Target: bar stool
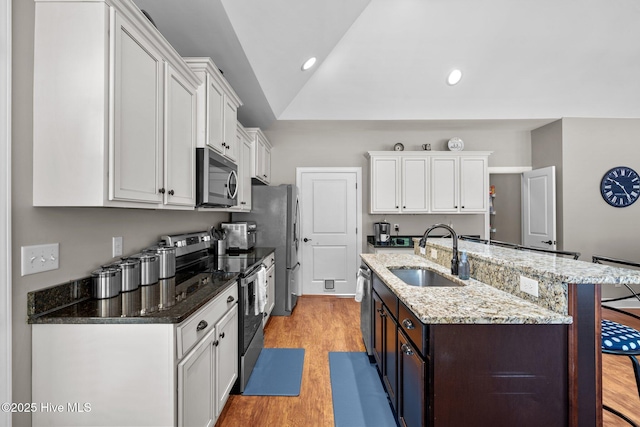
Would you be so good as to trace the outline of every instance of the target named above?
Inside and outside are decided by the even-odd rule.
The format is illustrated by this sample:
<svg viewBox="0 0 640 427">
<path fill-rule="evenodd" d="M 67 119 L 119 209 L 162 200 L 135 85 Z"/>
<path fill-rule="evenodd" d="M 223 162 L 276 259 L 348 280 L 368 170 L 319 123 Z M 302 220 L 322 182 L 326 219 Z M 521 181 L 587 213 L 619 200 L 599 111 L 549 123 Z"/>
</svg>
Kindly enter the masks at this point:
<svg viewBox="0 0 640 427">
<path fill-rule="evenodd" d="M 601 322 L 601 346 L 603 354 L 609 354 L 629 357 L 633 366 L 638 394 L 640 397 L 640 364 L 637 358 L 640 354 L 640 331 L 617 322 L 604 319 Z M 614 264 L 636 267 L 640 268 L 640 264 L 625 260 L 600 256 L 592 256 L 592 262 L 600 264 L 604 262 Z M 607 405 L 603 405 L 604 409 L 619 417 L 634 427 L 639 426 L 625 415 Z M 632 294 L 625 297 L 602 301 L 603 303 L 632 298 L 637 298 L 640 302 L 640 297 L 629 285 L 623 284 Z M 604 307 L 621 313 L 628 316 L 640 319 L 640 316 L 625 311 L 617 308 L 601 304 Z"/>
</svg>

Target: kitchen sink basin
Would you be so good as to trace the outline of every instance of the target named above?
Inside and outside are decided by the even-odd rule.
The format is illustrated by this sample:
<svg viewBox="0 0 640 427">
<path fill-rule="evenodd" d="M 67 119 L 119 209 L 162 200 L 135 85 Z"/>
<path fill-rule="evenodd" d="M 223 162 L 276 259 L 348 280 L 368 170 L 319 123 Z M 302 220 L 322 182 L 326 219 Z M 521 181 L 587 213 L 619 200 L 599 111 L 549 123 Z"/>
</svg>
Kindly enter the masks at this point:
<svg viewBox="0 0 640 427">
<path fill-rule="evenodd" d="M 398 269 L 389 269 L 393 274 L 402 280 L 408 285 L 422 287 L 451 287 L 464 286 L 453 281 L 430 270 L 417 268 L 400 268 Z"/>
</svg>

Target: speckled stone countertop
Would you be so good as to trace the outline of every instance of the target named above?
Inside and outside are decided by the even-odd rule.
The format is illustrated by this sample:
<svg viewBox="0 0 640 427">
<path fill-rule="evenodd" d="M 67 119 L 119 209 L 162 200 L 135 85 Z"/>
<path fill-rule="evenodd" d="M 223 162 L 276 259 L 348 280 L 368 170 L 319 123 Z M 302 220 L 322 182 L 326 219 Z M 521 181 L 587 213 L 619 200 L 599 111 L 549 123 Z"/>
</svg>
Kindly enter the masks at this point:
<svg viewBox="0 0 640 427">
<path fill-rule="evenodd" d="M 418 255 L 406 254 L 361 254 L 361 258 L 373 271 L 424 324 L 571 324 L 572 317 L 555 312 L 473 279 L 463 281 L 450 274 L 450 269 L 430 261 Z M 391 273 L 388 268 L 417 267 L 433 270 L 464 286 L 458 287 L 417 287 L 408 285 Z"/>
<path fill-rule="evenodd" d="M 138 324 L 161 323 L 180 323 L 217 296 L 233 286 L 237 286 L 237 279 L 241 270 L 222 271 L 217 268 L 227 268 L 231 264 L 242 269 L 242 262 L 226 262 L 230 260 L 242 261 L 243 255 L 227 254 L 217 258 L 215 263 L 211 263 L 206 271 L 193 273 L 176 283 L 176 277 L 161 279 L 152 285 L 140 286 L 135 291 L 123 292 L 112 298 L 104 299 L 95 299 L 90 296 L 90 278 L 85 278 L 28 293 L 28 323 L 33 324 Z M 276 248 L 256 248 L 250 253 L 243 256 L 259 262 L 274 252 Z"/>
<path fill-rule="evenodd" d="M 459 241 L 458 250 L 466 250 L 469 256 L 497 265 L 516 268 L 526 274 L 537 275 L 543 275 L 554 281 L 576 284 L 640 284 L 640 271 L 629 269 L 609 266 L 533 252 L 522 250 L 517 250 L 479 243 L 464 241 Z M 452 239 L 428 239 L 427 247 L 431 246 L 444 248 L 451 252 L 452 244 Z"/>
</svg>

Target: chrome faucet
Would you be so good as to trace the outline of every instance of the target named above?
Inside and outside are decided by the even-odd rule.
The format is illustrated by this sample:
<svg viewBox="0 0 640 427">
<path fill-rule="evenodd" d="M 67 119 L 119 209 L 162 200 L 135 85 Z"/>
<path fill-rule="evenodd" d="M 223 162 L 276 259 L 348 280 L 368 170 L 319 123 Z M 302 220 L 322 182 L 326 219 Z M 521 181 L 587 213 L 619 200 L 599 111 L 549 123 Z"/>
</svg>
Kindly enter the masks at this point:
<svg viewBox="0 0 640 427">
<path fill-rule="evenodd" d="M 427 237 L 431 231 L 437 228 L 443 228 L 449 231 L 452 237 L 453 241 L 453 256 L 451 262 L 451 273 L 454 275 L 458 275 L 458 237 L 455 231 L 449 226 L 445 224 L 435 224 L 427 229 L 422 237 L 419 242 L 419 246 L 422 248 L 426 248 Z"/>
</svg>

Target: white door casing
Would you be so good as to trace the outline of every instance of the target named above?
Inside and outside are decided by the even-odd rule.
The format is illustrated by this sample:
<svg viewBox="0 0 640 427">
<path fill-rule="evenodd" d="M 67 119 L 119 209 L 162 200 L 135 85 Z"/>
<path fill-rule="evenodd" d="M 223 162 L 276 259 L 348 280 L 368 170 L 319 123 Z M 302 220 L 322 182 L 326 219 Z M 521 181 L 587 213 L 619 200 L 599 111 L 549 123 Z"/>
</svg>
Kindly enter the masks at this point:
<svg viewBox="0 0 640 427">
<path fill-rule="evenodd" d="M 522 173 L 522 241 L 524 246 L 555 250 L 557 246 L 556 231 L 556 199 L 555 166 L 551 166 Z"/>
<path fill-rule="evenodd" d="M 0 4 L 0 128 L 0 191 L 0 270 L 0 313 L 0 402 L 12 402 L 12 336 L 11 331 L 12 325 L 11 260 L 11 120 L 11 61 L 12 49 L 11 0 L 2 0 Z M 12 426 L 12 412 L 0 412 L 0 425 Z"/>
<path fill-rule="evenodd" d="M 310 295 L 332 294 L 337 295 L 355 295 L 356 277 L 362 245 L 360 235 L 362 226 L 361 209 L 361 168 L 297 168 L 297 185 L 300 190 L 301 240 L 302 294 Z"/>
</svg>

